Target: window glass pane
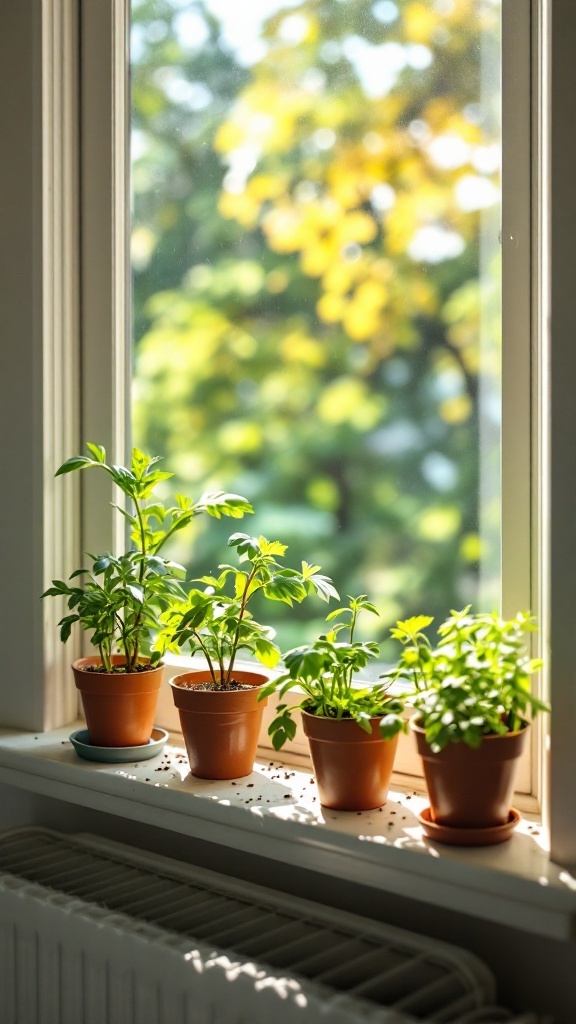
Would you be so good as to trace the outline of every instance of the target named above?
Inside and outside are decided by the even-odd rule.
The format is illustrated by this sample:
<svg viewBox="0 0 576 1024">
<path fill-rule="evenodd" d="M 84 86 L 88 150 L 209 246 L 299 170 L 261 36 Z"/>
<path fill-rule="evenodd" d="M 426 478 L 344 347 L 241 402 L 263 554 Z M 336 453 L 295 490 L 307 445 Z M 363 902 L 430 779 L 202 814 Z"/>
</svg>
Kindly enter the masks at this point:
<svg viewBox="0 0 576 1024">
<path fill-rule="evenodd" d="M 290 558 L 318 562 L 344 593 L 367 592 L 382 612 L 372 634 L 383 641 L 394 618 L 424 611 L 441 618 L 453 607 L 497 608 L 500 597 L 500 0 L 132 0 L 132 243 L 134 352 L 133 441 L 165 457 L 180 489 L 196 498 L 205 489 L 226 488 L 249 496 L 258 511 L 245 528 L 288 543 Z M 230 521 L 199 523 L 174 553 L 198 574 L 225 560 Z M 325 609 L 311 601 L 301 609 L 267 606 L 264 620 L 277 625 L 281 645 L 301 642 L 320 629 Z"/>
</svg>

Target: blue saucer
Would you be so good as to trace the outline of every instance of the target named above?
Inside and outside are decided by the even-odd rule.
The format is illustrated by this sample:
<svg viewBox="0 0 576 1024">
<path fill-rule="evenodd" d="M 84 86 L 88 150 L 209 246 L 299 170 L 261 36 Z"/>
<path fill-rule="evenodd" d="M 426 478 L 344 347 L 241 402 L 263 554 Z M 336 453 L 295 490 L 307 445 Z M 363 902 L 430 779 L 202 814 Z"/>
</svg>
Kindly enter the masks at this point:
<svg viewBox="0 0 576 1024">
<path fill-rule="evenodd" d="M 158 727 L 154 727 L 151 737 L 147 744 L 129 747 L 108 747 L 96 746 L 90 743 L 88 729 L 81 729 L 72 733 L 69 738 L 76 752 L 81 758 L 92 761 L 107 763 L 123 763 L 149 760 L 161 752 L 168 738 L 168 732 Z"/>
</svg>

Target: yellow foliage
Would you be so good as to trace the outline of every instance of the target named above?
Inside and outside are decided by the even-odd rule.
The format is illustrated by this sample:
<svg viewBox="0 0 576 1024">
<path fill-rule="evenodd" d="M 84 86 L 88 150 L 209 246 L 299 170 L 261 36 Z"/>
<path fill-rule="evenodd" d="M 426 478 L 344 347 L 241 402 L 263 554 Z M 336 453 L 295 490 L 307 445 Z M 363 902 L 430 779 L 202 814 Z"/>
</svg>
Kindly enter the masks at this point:
<svg viewBox="0 0 576 1024">
<path fill-rule="evenodd" d="M 418 219 L 415 204 L 411 196 L 404 194 L 398 196 L 394 206 L 388 215 L 386 227 L 386 246 L 391 255 L 399 255 L 405 252 L 418 226 Z"/>
<path fill-rule="evenodd" d="M 362 203 L 368 196 L 371 190 L 364 180 L 361 165 L 348 170 L 338 159 L 337 164 L 331 166 L 326 176 L 330 192 L 343 209 L 352 209 Z"/>
<path fill-rule="evenodd" d="M 447 423 L 456 424 L 464 422 L 470 417 L 473 408 L 471 399 L 466 393 L 448 398 L 441 402 L 440 407 L 440 415 Z"/>
<path fill-rule="evenodd" d="M 314 233 L 305 222 L 300 209 L 285 203 L 270 210 L 263 218 L 263 228 L 269 244 L 276 252 L 287 253 L 298 251 L 303 245 L 314 237 Z"/>
<path fill-rule="evenodd" d="M 342 320 L 346 306 L 345 299 L 340 295 L 329 292 L 324 292 L 318 301 L 316 307 L 318 315 L 323 322 L 330 323 L 336 323 Z"/>
<path fill-rule="evenodd" d="M 407 5 L 404 11 L 404 29 L 407 41 L 423 44 L 429 44 L 435 30 L 438 26 L 438 15 L 435 11 L 430 3 L 415 2 Z"/>
<path fill-rule="evenodd" d="M 335 242 L 340 246 L 353 242 L 360 244 L 365 244 L 373 241 L 377 233 L 377 226 L 373 217 L 366 213 L 361 211 L 345 215 L 341 218 L 336 225 L 334 231 Z"/>
<path fill-rule="evenodd" d="M 421 116 L 434 135 L 444 133 L 447 129 L 447 125 L 451 117 L 457 114 L 457 110 L 454 98 L 449 96 L 433 97 L 423 108 Z"/>
<path fill-rule="evenodd" d="M 360 302 L 353 300 L 347 305 L 345 314 L 343 318 L 343 325 L 349 337 L 355 341 L 365 341 L 371 338 L 378 330 L 380 326 L 380 313 L 373 308 L 368 308 Z"/>
<path fill-rule="evenodd" d="M 354 301 L 365 307 L 366 310 L 371 312 L 380 310 L 386 305 L 388 298 L 388 293 L 384 285 L 375 279 L 368 279 L 358 285 L 355 294 Z"/>
<path fill-rule="evenodd" d="M 340 498 L 338 488 L 335 482 L 329 477 L 317 477 L 312 479 L 306 489 L 306 495 L 308 499 L 314 507 L 327 511 L 335 511 L 338 507 Z"/>
<path fill-rule="evenodd" d="M 478 348 L 478 323 L 475 319 L 467 322 L 463 321 L 451 327 L 447 332 L 447 337 L 449 341 L 455 348 L 459 350 L 463 361 L 468 371 L 472 373 L 478 372 L 480 367 L 480 354 Z"/>
<path fill-rule="evenodd" d="M 482 130 L 480 126 L 472 123 L 462 116 L 461 111 L 455 109 L 450 116 L 446 117 L 444 128 L 445 134 L 452 134 L 460 136 L 466 143 L 473 145 L 479 145 L 482 141 Z"/>
<path fill-rule="evenodd" d="M 317 408 L 319 418 L 327 424 L 335 425 L 353 422 L 354 417 L 358 410 L 368 399 L 368 393 L 363 383 L 353 377 L 343 376 L 326 385 L 319 398 Z"/>
<path fill-rule="evenodd" d="M 245 360 L 251 359 L 256 355 L 257 349 L 257 343 L 256 339 L 245 331 L 238 329 L 232 331 L 228 339 L 228 347 L 238 359 Z"/>
<path fill-rule="evenodd" d="M 239 122 L 235 120 L 227 120 L 220 125 L 214 137 L 213 146 L 216 152 L 227 153 L 232 151 L 242 145 L 244 141 L 245 135 L 243 128 Z"/>
<path fill-rule="evenodd" d="M 430 282 L 423 277 L 419 276 L 410 278 L 409 287 L 409 292 L 411 301 L 418 312 L 427 315 L 434 315 L 438 312 L 439 304 L 439 298 L 436 290 Z"/>
<path fill-rule="evenodd" d="M 325 388 L 323 395 L 318 404 L 318 412 L 321 419 L 328 423 L 336 425 L 347 423 L 359 431 L 366 432 L 374 428 L 381 418 L 386 405 L 385 399 L 369 393 L 361 382 L 352 378 L 341 378 Z"/>
<path fill-rule="evenodd" d="M 434 542 L 443 542 L 448 540 L 456 534 L 460 526 L 461 520 L 460 510 L 454 506 L 434 506 L 427 509 L 420 515 L 418 523 L 418 533 L 423 539 Z"/>
<path fill-rule="evenodd" d="M 292 252 L 309 248 L 314 248 L 319 244 L 324 245 L 322 237 L 338 221 L 339 210 L 336 204 L 326 197 L 320 201 L 295 204 L 287 198 L 267 212 L 263 219 L 263 227 L 272 248 L 279 252 Z M 332 260 L 335 252 L 333 242 L 329 244 L 330 250 L 328 263 Z M 319 263 L 312 254 L 309 265 L 315 268 Z M 310 271 L 314 276 L 323 272 L 324 265 L 321 270 Z"/>
<path fill-rule="evenodd" d="M 312 277 L 319 277 L 323 274 L 333 261 L 335 252 L 335 248 L 333 240 L 326 240 L 324 241 L 319 241 L 307 248 L 303 249 L 301 256 L 300 263 L 302 269 L 305 274 Z"/>
<path fill-rule="evenodd" d="M 222 425 L 218 431 L 217 438 L 217 443 L 223 452 L 234 454 L 251 453 L 259 450 L 262 446 L 262 429 L 259 424 L 245 420 L 229 420 Z"/>
<path fill-rule="evenodd" d="M 477 562 L 480 560 L 484 547 L 479 535 L 475 533 L 470 533 L 463 536 L 460 546 L 460 555 L 466 562 Z"/>
<path fill-rule="evenodd" d="M 333 263 L 327 270 L 322 280 L 323 287 L 328 292 L 336 293 L 341 295 L 347 293 L 364 269 L 360 261 L 353 263 L 344 260 L 340 260 Z"/>
<path fill-rule="evenodd" d="M 274 199 L 286 193 L 287 185 L 285 176 L 278 174 L 256 174 L 250 178 L 247 184 L 247 190 L 250 196 L 256 201 L 260 203 L 270 199 Z"/>
<path fill-rule="evenodd" d="M 222 191 L 219 196 L 218 207 L 219 212 L 223 217 L 236 220 L 244 227 L 248 229 L 254 228 L 258 223 L 260 212 L 260 203 L 257 202 L 245 191 L 239 194 Z"/>
<path fill-rule="evenodd" d="M 287 362 L 295 362 L 316 369 L 323 367 L 326 362 L 326 353 L 323 345 L 317 340 L 308 336 L 302 331 L 293 331 L 282 339 L 280 350 L 282 358 Z"/>
</svg>

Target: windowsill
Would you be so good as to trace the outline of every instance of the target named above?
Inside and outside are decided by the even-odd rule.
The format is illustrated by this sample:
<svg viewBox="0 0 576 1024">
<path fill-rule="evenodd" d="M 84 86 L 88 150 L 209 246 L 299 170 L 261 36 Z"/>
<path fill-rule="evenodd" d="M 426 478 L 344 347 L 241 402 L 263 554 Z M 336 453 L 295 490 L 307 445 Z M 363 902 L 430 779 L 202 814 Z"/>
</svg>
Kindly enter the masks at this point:
<svg viewBox="0 0 576 1024">
<path fill-rule="evenodd" d="M 281 762 L 258 762 L 252 775 L 234 782 L 212 782 L 191 777 L 184 749 L 173 741 L 159 757 L 135 765 L 100 765 L 78 759 L 67 740 L 71 727 L 40 735 L 0 729 L 0 781 L 26 790 L 146 823 L 322 873 L 539 934 L 562 939 L 571 938 L 576 928 L 576 878 L 549 860 L 540 823 L 532 816 L 524 817 L 510 841 L 493 847 L 463 849 L 431 843 L 423 837 L 416 815 L 427 803 L 425 796 L 395 789 L 383 809 L 362 813 L 333 811 L 320 807 L 310 771 Z"/>
</svg>

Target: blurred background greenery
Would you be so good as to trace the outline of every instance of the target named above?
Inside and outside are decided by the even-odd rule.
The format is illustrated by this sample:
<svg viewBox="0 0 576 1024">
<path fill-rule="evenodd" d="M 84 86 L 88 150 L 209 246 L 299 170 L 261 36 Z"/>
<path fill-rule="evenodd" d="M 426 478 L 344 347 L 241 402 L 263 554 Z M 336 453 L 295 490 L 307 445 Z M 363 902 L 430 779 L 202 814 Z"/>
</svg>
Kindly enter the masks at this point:
<svg viewBox="0 0 576 1024">
<path fill-rule="evenodd" d="M 499 606 L 500 271 L 499 243 L 500 81 L 500 9 L 498 0 L 140 0 L 132 0 L 132 241 L 134 346 L 133 441 L 146 450 L 165 457 L 176 488 L 196 498 L 206 489 L 226 488 L 247 495 L 258 513 L 239 527 L 289 544 L 288 560 L 318 562 L 343 594 L 368 593 L 382 616 L 364 624 L 389 656 L 388 629 L 396 618 L 422 612 L 441 617 L 471 601 L 477 611 Z M 198 575 L 225 561 L 230 523 L 199 522 L 173 553 Z M 261 617 L 276 627 L 284 648 L 320 632 L 326 608 L 311 599 L 303 609 L 266 608 Z"/>
</svg>

